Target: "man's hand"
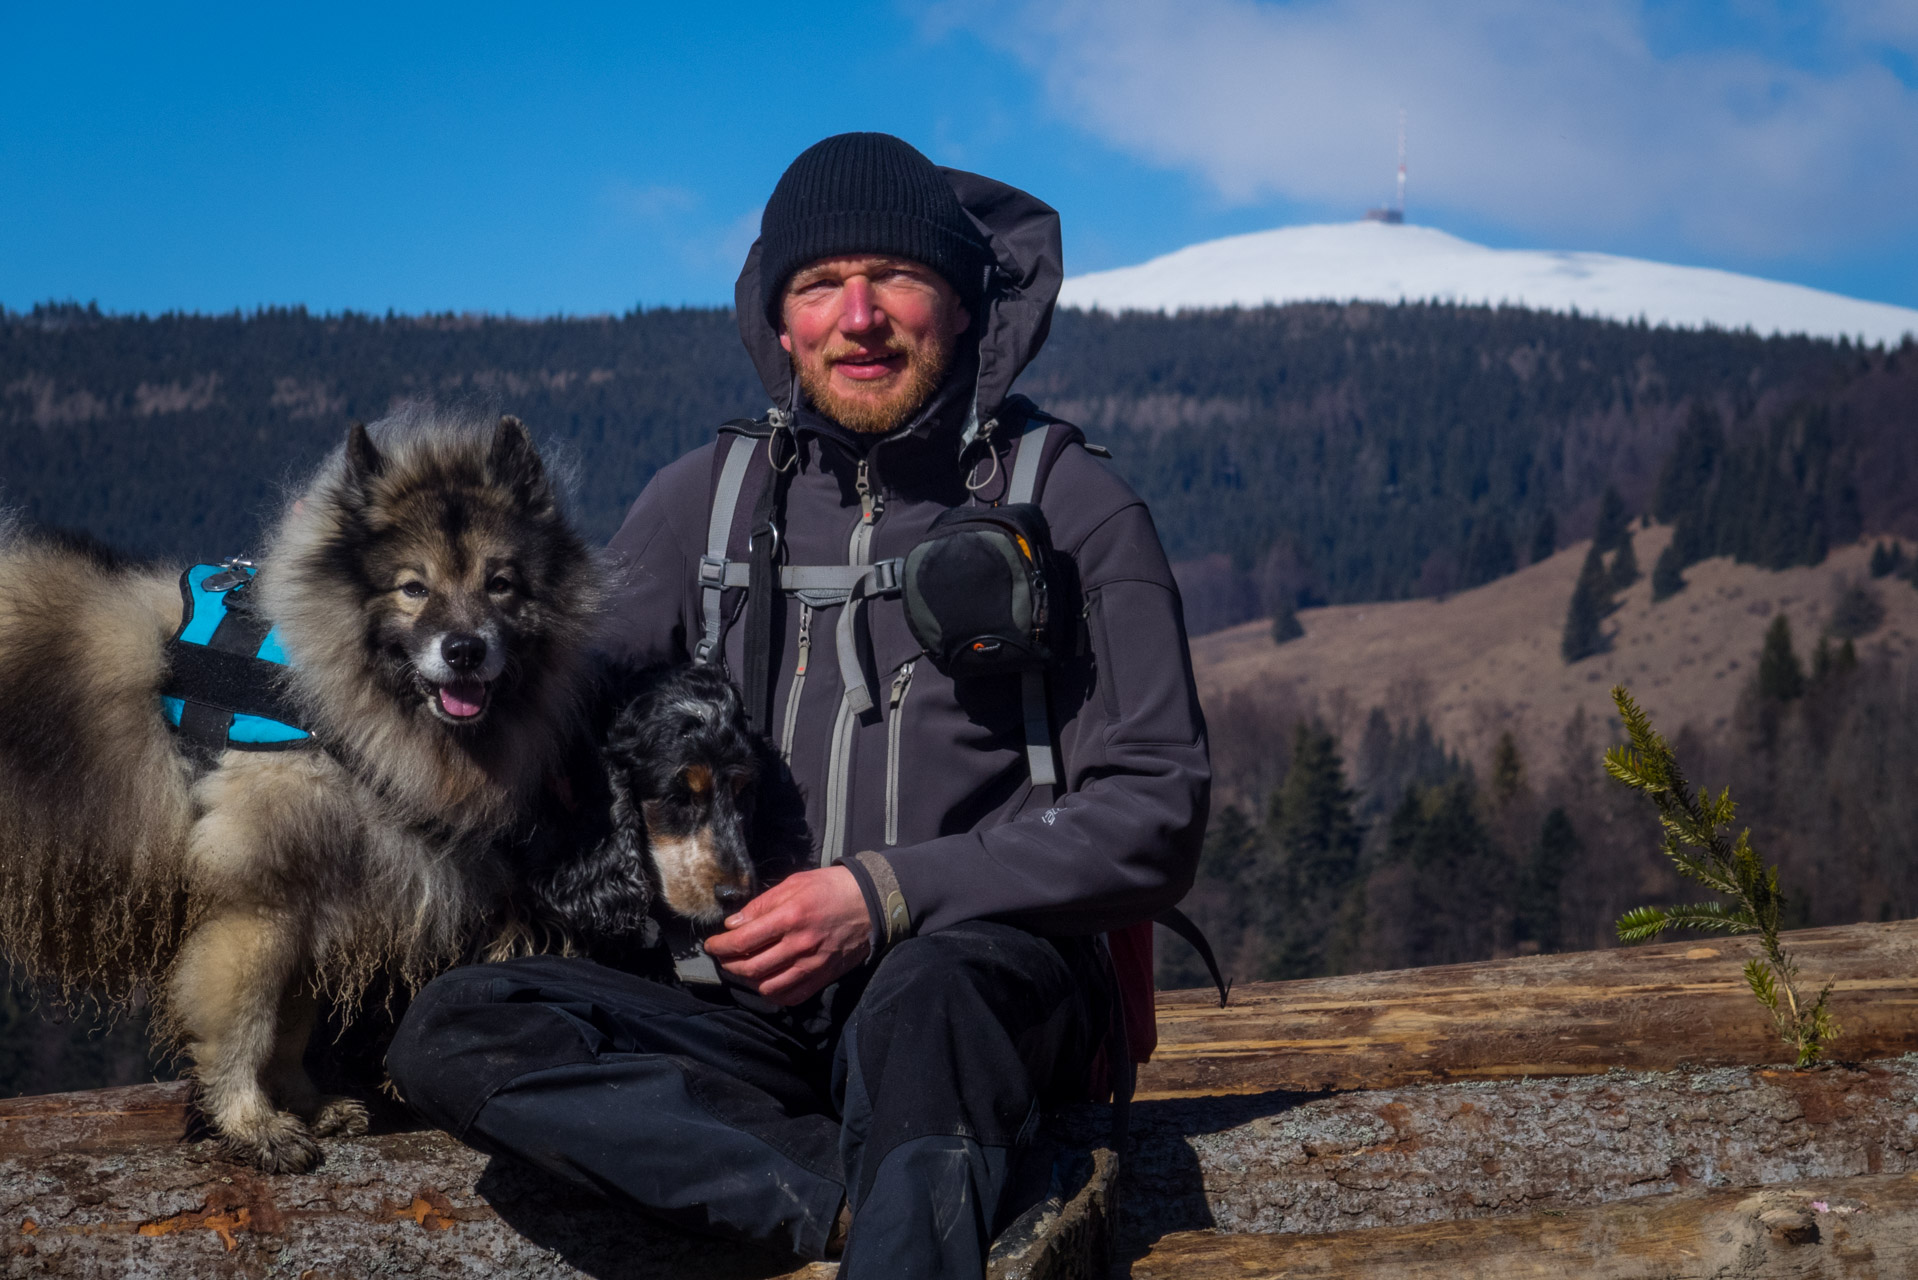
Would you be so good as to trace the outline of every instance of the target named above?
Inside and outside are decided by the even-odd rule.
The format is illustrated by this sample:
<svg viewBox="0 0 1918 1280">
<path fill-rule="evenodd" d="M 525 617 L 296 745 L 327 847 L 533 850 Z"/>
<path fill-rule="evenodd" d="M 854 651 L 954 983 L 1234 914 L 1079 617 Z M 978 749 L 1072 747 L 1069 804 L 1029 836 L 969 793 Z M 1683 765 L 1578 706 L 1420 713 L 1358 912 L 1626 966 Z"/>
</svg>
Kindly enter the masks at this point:
<svg viewBox="0 0 1918 1280">
<path fill-rule="evenodd" d="M 796 1005 L 863 963 L 870 950 L 871 921 L 861 889 L 850 870 L 837 866 L 793 874 L 724 921 L 725 931 L 706 940 L 706 951 L 729 975 L 778 1005 Z"/>
</svg>

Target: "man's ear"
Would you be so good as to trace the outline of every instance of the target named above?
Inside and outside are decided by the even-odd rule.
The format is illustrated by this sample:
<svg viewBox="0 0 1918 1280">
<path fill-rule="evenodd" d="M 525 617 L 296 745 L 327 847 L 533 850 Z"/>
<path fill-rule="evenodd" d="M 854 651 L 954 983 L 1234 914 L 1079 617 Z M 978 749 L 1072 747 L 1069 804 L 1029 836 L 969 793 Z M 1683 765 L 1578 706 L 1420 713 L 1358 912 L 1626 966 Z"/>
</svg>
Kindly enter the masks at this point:
<svg viewBox="0 0 1918 1280">
<path fill-rule="evenodd" d="M 537 511 L 551 506 L 551 496 L 542 462 L 526 428 L 518 418 L 508 415 L 500 419 L 487 457 L 487 472 L 493 481 L 506 487 L 525 508 Z"/>
<path fill-rule="evenodd" d="M 364 422 L 355 420 L 350 427 L 344 452 L 344 481 L 348 494 L 356 501 L 364 502 L 372 482 L 384 471 L 386 460 L 371 439 Z"/>
<path fill-rule="evenodd" d="M 973 326 L 973 313 L 962 298 L 955 292 L 952 303 L 955 312 L 954 327 L 951 331 L 954 337 L 962 336 Z"/>
</svg>

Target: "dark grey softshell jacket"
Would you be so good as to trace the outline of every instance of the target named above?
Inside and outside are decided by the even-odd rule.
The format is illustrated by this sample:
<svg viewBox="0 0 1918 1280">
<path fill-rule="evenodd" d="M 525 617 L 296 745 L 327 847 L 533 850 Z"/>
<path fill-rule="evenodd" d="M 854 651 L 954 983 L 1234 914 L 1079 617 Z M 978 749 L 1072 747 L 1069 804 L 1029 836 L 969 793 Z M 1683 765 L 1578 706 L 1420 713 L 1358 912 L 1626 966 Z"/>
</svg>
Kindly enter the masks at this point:
<svg viewBox="0 0 1918 1280">
<path fill-rule="evenodd" d="M 1055 934 L 1086 934 L 1132 925 L 1179 901 L 1192 883 L 1210 790 L 1207 749 L 1175 585 L 1146 506 L 1105 464 L 1057 432 L 1041 501 L 1056 543 L 1078 566 L 1087 643 L 1048 677 L 1050 712 L 1059 750 L 1061 787 L 1035 788 L 1028 779 L 1017 677 L 970 679 L 957 686 L 920 655 L 897 597 L 867 601 L 859 636 L 873 709 L 858 717 L 847 712 L 832 642 L 839 606 L 814 612 L 810 662 L 792 710 L 791 759 L 816 840 L 825 832 L 834 788 L 843 789 L 843 840 L 821 860 L 876 850 L 889 864 L 917 933 L 985 917 Z M 1018 410 L 1006 407 L 1012 381 L 1044 342 L 1062 273 L 1057 213 L 1021 191 L 967 173 L 946 172 L 999 258 L 998 282 L 978 344 L 919 418 L 885 437 L 857 437 L 801 404 L 786 355 L 758 306 L 757 245 L 736 290 L 741 333 L 775 406 L 795 411 L 799 458 L 785 506 L 783 562 L 797 565 L 848 564 L 862 516 L 856 481 L 862 457 L 884 508 L 868 530 L 867 561 L 905 555 L 944 509 L 1002 494 Z M 710 444 L 661 469 L 637 500 L 611 545 L 624 576 L 612 636 L 619 657 L 685 660 L 701 631 L 696 579 L 718 467 Z M 797 662 L 800 604 L 784 597 L 774 618 L 771 692 L 773 736 L 784 737 Z M 980 492 L 969 498 L 960 456 L 971 427 L 1009 416 L 988 438 L 1001 455 L 998 470 L 977 443 L 967 456 Z M 728 591 L 725 660 L 736 677 L 744 672 L 742 592 Z M 750 478 L 735 518 L 730 557 L 745 560 L 755 485 Z M 836 735 L 849 768 L 830 769 Z M 767 447 L 749 437 L 734 437 L 728 447 Z"/>
</svg>

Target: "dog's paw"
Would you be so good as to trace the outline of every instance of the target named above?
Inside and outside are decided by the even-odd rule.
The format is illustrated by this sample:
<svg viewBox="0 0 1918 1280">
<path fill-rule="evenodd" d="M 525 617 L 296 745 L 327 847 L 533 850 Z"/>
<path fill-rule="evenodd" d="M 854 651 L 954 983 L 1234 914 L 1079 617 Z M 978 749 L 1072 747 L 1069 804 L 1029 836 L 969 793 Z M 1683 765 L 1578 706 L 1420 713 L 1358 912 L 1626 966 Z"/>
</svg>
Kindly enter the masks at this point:
<svg viewBox="0 0 1918 1280">
<path fill-rule="evenodd" d="M 369 1132 L 370 1114 L 367 1107 L 357 1100 L 346 1097 L 328 1097 L 308 1125 L 311 1133 L 317 1137 L 357 1137 Z"/>
<path fill-rule="evenodd" d="M 303 1173 L 317 1165 L 321 1152 L 306 1125 L 290 1113 L 274 1112 L 266 1119 L 223 1134 L 220 1143 L 222 1151 L 229 1159 L 252 1164 L 269 1173 Z"/>
</svg>

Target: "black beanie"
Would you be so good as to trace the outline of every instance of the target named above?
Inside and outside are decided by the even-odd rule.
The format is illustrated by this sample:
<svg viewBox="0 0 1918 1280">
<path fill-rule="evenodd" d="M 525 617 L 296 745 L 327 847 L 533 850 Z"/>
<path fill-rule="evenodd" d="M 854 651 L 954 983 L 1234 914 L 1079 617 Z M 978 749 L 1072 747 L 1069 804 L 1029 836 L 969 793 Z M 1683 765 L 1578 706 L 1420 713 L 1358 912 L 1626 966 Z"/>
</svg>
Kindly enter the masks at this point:
<svg viewBox="0 0 1918 1280">
<path fill-rule="evenodd" d="M 762 213 L 760 274 L 763 308 L 776 326 L 784 286 L 795 271 L 818 259 L 844 254 L 887 254 L 907 258 L 931 268 L 949 282 L 971 308 L 979 301 L 990 252 L 947 181 L 928 158 L 897 136 L 863 131 L 832 136 L 805 150 L 782 175 Z"/>
</svg>

